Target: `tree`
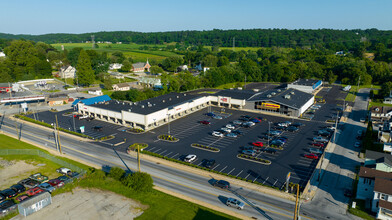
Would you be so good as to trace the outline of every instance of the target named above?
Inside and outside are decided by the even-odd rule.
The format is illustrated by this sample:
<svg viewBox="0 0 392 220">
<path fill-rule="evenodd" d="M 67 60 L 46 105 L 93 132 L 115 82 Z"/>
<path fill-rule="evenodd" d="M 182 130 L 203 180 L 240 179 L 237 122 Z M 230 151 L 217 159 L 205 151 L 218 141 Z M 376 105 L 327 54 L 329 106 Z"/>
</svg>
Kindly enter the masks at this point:
<svg viewBox="0 0 392 220">
<path fill-rule="evenodd" d="M 111 167 L 110 171 L 108 175 L 108 176 L 114 178 L 112 179 L 121 180 L 125 173 L 126 172 L 122 169 L 118 167 Z"/>
<path fill-rule="evenodd" d="M 72 48 L 67 54 L 67 59 L 71 66 L 75 67 L 77 65 L 79 56 L 81 51 L 84 49 L 80 47 L 74 47 L 76 48 Z"/>
<path fill-rule="evenodd" d="M 161 67 L 154 65 L 155 66 L 151 66 L 150 69 L 151 74 L 157 74 L 165 72 L 164 71 Z"/>
<path fill-rule="evenodd" d="M 5 61 L 1 61 L 0 59 L 0 82 L 11 82 L 13 81 L 11 76 L 9 74 L 10 70 L 5 63 Z"/>
<path fill-rule="evenodd" d="M 90 58 L 85 50 L 81 50 L 80 53 L 76 69 L 78 71 L 76 71 L 78 83 L 81 85 L 89 86 L 89 85 L 93 84 L 95 77 L 94 72 L 92 68 Z"/>
<path fill-rule="evenodd" d="M 383 83 L 381 87 L 380 94 L 381 95 L 384 97 L 385 97 L 389 96 L 391 91 L 392 91 L 392 82 L 388 81 L 390 82 L 387 82 Z"/>
<path fill-rule="evenodd" d="M 120 70 L 122 72 L 129 72 L 131 70 L 132 66 L 131 62 L 128 60 L 124 60 L 122 64 L 122 66 Z"/>
<path fill-rule="evenodd" d="M 112 80 L 110 76 L 108 75 L 106 76 L 104 76 L 104 81 L 103 79 L 104 84 L 104 88 L 108 90 L 112 90 L 113 89 L 112 85 L 113 86 Z"/>
<path fill-rule="evenodd" d="M 174 57 L 169 57 L 163 60 L 162 65 L 163 68 L 168 71 L 174 72 L 177 68 L 177 67 L 183 63 L 183 61 L 182 57 L 178 56 L 172 56 Z"/>
<path fill-rule="evenodd" d="M 134 191 L 139 192 L 148 192 L 152 190 L 153 184 L 153 180 L 149 174 L 142 172 L 136 172 L 123 178 L 122 183 L 128 187 L 133 189 Z"/>
</svg>

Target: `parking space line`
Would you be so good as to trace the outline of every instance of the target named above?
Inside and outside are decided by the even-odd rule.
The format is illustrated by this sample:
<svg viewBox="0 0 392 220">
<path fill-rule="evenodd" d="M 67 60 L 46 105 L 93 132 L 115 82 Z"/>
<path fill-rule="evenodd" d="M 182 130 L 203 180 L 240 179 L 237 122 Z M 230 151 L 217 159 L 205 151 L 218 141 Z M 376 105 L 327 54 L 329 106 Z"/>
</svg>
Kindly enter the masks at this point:
<svg viewBox="0 0 392 220">
<path fill-rule="evenodd" d="M 197 158 L 196 160 L 195 160 L 189 163 L 191 163 L 192 164 L 198 160 Z"/>
<path fill-rule="evenodd" d="M 212 170 L 216 169 L 220 164 L 219 164 L 212 169 Z"/>
<path fill-rule="evenodd" d="M 267 177 L 262 184 L 264 185 L 265 183 L 269 178 L 270 177 Z"/>
<path fill-rule="evenodd" d="M 157 152 L 162 149 L 160 147 L 158 150 L 154 151 L 155 154 Z"/>
<path fill-rule="evenodd" d="M 277 178 L 276 180 L 272 186 L 274 187 L 276 183 L 278 180 Z"/>
<path fill-rule="evenodd" d="M 166 157 L 174 152 L 169 152 L 169 153 L 164 156 Z"/>
<path fill-rule="evenodd" d="M 237 177 L 244 171 L 242 170 L 235 176 Z"/>
<path fill-rule="evenodd" d="M 236 169 L 234 167 L 228 174 L 228 175 L 233 171 Z"/>
<path fill-rule="evenodd" d="M 252 181 L 254 182 L 261 176 L 259 175 Z"/>
<path fill-rule="evenodd" d="M 180 153 L 177 153 L 170 158 L 173 158 Z"/>
<path fill-rule="evenodd" d="M 167 151 L 168 150 L 164 150 L 164 151 L 160 153 L 161 155 Z"/>
<path fill-rule="evenodd" d="M 151 147 L 153 148 L 149 149 L 150 152 L 157 147 Z"/>
<path fill-rule="evenodd" d="M 199 164 L 196 165 L 199 166 L 203 163 L 201 161 Z"/>
<path fill-rule="evenodd" d="M 221 172 L 228 167 L 226 166 L 221 170 L 219 171 Z"/>
<path fill-rule="evenodd" d="M 247 179 L 250 174 L 250 173 L 244 178 Z"/>
</svg>

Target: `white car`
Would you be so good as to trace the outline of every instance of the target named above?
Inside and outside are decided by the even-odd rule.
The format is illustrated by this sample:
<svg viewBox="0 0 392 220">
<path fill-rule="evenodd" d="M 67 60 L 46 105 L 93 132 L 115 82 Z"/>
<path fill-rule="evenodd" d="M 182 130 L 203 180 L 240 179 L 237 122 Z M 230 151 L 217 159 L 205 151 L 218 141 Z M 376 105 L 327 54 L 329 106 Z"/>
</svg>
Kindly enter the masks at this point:
<svg viewBox="0 0 392 220">
<path fill-rule="evenodd" d="M 226 128 L 234 130 L 232 129 L 235 129 L 235 126 L 231 124 L 228 124 L 227 123 Z"/>
<path fill-rule="evenodd" d="M 218 137 L 223 137 L 224 136 L 221 132 L 215 131 L 214 132 L 213 130 L 212 135 Z"/>
<path fill-rule="evenodd" d="M 72 172 L 70 169 L 62 167 L 62 168 L 57 169 L 56 171 L 60 173 L 65 175 Z"/>
<path fill-rule="evenodd" d="M 228 127 L 224 127 L 220 129 L 226 133 L 231 133 L 231 129 L 227 128 Z"/>
<path fill-rule="evenodd" d="M 237 125 L 241 125 L 242 123 L 242 122 L 238 120 L 234 120 L 233 123 L 233 124 Z"/>
<path fill-rule="evenodd" d="M 190 163 L 195 161 L 197 157 L 196 155 L 190 154 L 191 155 L 187 155 L 184 159 L 185 162 L 189 162 Z"/>
</svg>

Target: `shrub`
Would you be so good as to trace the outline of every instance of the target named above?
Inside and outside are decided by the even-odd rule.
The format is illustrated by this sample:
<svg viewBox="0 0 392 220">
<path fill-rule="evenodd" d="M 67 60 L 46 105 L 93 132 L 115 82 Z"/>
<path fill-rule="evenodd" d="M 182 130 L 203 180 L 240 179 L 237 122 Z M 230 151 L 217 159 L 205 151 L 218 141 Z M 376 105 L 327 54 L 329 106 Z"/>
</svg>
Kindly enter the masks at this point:
<svg viewBox="0 0 392 220">
<path fill-rule="evenodd" d="M 122 180 L 120 179 L 124 176 L 125 172 L 124 170 L 118 167 L 112 167 L 110 170 L 109 174 L 107 175 L 110 177 L 117 180 Z"/>
<path fill-rule="evenodd" d="M 139 192 L 147 192 L 152 190 L 153 184 L 153 180 L 149 174 L 142 172 L 136 172 L 123 178 L 122 183 L 126 186 L 133 189 L 134 191 Z"/>
</svg>

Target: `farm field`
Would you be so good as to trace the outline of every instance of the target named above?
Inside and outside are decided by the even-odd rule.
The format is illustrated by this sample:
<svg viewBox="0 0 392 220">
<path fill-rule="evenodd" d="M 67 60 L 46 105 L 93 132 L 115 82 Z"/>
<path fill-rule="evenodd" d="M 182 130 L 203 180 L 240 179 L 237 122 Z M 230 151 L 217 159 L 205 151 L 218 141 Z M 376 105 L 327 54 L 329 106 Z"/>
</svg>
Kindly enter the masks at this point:
<svg viewBox="0 0 392 220">
<path fill-rule="evenodd" d="M 90 50 L 91 49 L 102 52 L 107 52 L 110 54 L 114 52 L 121 52 L 127 57 L 132 57 L 135 62 L 145 62 L 147 58 L 150 60 L 161 61 L 167 57 L 176 56 L 180 56 L 177 54 L 169 51 L 153 50 L 140 50 L 139 48 L 143 46 L 162 48 L 167 45 L 150 45 L 128 44 L 110 44 L 102 43 L 98 44 L 99 48 L 92 48 L 92 43 L 59 43 L 55 44 L 52 44 L 52 46 L 61 51 L 61 45 L 63 45 L 65 49 L 69 50 L 76 47 L 80 47 L 86 50 Z"/>
</svg>

